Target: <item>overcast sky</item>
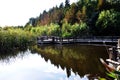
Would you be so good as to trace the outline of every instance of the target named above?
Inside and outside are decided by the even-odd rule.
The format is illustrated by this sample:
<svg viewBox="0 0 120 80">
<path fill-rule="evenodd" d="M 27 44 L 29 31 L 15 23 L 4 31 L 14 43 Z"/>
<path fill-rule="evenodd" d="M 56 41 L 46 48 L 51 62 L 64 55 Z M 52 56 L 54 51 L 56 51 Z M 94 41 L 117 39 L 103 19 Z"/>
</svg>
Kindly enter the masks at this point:
<svg viewBox="0 0 120 80">
<path fill-rule="evenodd" d="M 42 10 L 49 10 L 49 8 L 53 8 L 51 7 L 58 5 L 62 2 L 65 2 L 65 0 L 0 0 L 0 26 L 13 26 L 22 25 L 24 26 L 28 21 L 30 17 L 35 17 L 39 16 L 40 13 L 44 11 Z M 78 1 L 79 0 L 70 0 L 70 3 Z"/>
</svg>

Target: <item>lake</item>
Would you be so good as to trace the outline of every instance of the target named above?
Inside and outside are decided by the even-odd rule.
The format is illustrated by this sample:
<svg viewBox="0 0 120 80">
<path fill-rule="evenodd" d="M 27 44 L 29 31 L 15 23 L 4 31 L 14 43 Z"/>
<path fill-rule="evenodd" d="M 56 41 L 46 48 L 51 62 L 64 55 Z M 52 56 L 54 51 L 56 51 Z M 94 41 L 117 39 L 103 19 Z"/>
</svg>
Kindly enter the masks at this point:
<svg viewBox="0 0 120 80">
<path fill-rule="evenodd" d="M 109 58 L 105 47 L 104 46 L 88 45 L 72 44 L 68 44 L 70 45 L 41 45 L 39 46 L 37 45 L 29 47 L 23 50 L 18 50 L 7 52 L 1 52 L 0 55 L 0 80 L 93 80 L 97 78 L 98 76 L 101 77 L 105 77 L 106 75 L 104 66 L 100 63 L 99 58 L 101 58 L 105 59 Z"/>
</svg>

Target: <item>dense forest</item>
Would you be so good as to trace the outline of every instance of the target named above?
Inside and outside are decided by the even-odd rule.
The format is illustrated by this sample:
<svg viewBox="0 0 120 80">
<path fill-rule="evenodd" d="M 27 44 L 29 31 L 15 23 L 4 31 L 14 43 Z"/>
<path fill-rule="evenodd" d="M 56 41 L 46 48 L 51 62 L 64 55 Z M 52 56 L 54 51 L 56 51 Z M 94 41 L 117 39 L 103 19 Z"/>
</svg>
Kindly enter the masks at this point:
<svg viewBox="0 0 120 80">
<path fill-rule="evenodd" d="M 119 36 L 120 34 L 120 0 L 78 0 L 77 2 L 70 4 L 70 2 L 69 0 L 65 0 L 65 3 L 62 3 L 58 6 L 52 8 L 47 11 L 44 10 L 37 18 L 30 18 L 29 22 L 27 23 L 25 27 L 29 30 L 33 32 L 40 33 L 42 32 L 43 34 L 40 35 L 53 35 L 65 37 L 72 37 L 89 36 Z M 42 28 L 46 28 L 46 30 L 40 29 Z M 59 31 L 59 35 L 58 33 L 55 33 Z M 51 26 L 51 30 L 50 28 Z M 56 27 L 57 26 L 59 27 Z M 42 30 L 44 31 L 41 31 Z"/>
</svg>

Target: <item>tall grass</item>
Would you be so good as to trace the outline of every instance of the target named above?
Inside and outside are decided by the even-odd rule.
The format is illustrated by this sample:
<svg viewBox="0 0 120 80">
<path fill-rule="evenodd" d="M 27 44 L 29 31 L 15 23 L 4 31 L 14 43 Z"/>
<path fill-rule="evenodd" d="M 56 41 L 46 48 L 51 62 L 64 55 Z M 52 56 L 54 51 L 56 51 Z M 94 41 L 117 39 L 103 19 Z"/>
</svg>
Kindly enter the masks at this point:
<svg viewBox="0 0 120 80">
<path fill-rule="evenodd" d="M 25 31 L 21 29 L 10 29 L 4 30 L 3 28 L 0 32 L 0 50 L 8 50 L 6 49 L 10 50 L 8 49 L 19 48 L 26 47 L 32 40 L 33 42 L 34 36 L 34 35 L 27 31 Z"/>
</svg>

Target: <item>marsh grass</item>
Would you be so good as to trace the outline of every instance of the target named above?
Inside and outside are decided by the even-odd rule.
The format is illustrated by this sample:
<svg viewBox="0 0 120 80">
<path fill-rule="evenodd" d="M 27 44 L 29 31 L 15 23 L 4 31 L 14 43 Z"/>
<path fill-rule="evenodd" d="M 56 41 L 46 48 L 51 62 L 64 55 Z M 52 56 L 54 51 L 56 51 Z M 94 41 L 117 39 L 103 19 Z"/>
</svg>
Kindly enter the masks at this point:
<svg viewBox="0 0 120 80">
<path fill-rule="evenodd" d="M 10 29 L 4 30 L 4 29 L 0 31 L 0 50 L 4 50 L 2 51 L 7 50 L 18 48 L 22 48 L 28 46 L 30 43 L 31 42 L 33 41 L 34 38 L 35 40 L 34 35 L 27 31 L 25 31 L 21 29 Z"/>
</svg>

